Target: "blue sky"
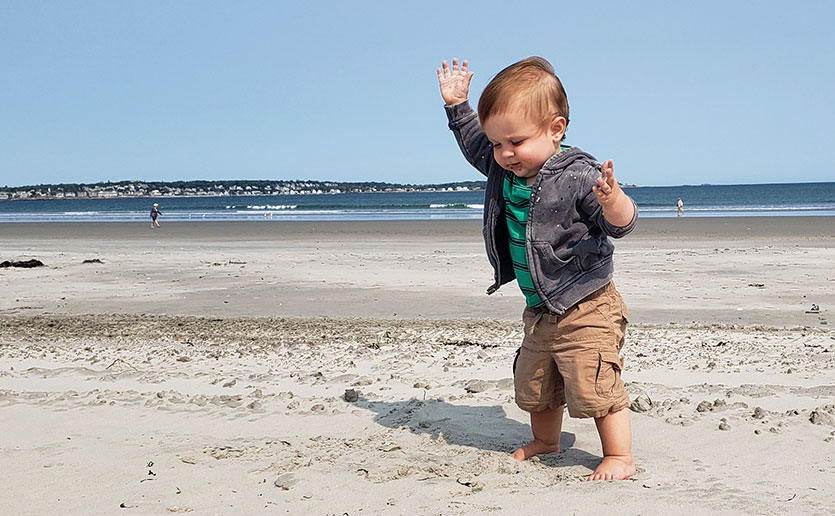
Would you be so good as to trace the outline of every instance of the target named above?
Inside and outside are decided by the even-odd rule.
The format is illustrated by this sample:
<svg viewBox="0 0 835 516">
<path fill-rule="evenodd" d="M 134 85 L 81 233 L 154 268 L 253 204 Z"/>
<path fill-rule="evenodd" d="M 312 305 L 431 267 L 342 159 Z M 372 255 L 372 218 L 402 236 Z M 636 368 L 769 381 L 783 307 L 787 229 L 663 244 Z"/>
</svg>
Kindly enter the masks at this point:
<svg viewBox="0 0 835 516">
<path fill-rule="evenodd" d="M 647 185 L 835 181 L 830 155 L 835 109 L 835 2 L 517 2 L 344 2 L 74 1 L 0 1 L 0 185 L 118 180 L 247 179 L 302 179 L 428 183 L 482 179 L 462 158 L 446 125 L 435 70 L 442 59 L 468 58 L 475 73 L 471 90 L 473 104 L 491 76 L 510 63 L 533 54 L 550 59 L 566 88 L 572 110 L 567 142 L 602 159 L 614 158 L 616 177 L 623 182 Z"/>
</svg>

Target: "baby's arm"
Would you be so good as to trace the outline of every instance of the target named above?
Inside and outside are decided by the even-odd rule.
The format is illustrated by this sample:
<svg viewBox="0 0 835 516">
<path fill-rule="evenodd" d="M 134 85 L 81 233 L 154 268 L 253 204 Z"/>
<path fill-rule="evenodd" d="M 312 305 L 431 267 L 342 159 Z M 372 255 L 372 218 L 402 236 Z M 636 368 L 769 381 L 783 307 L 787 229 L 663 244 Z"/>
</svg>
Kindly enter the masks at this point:
<svg viewBox="0 0 835 516">
<path fill-rule="evenodd" d="M 633 220 L 635 216 L 635 206 L 631 198 L 625 194 L 614 177 L 614 169 L 612 160 L 608 160 L 601 166 L 601 177 L 597 179 L 597 184 L 593 189 L 597 199 L 598 203 L 602 206 L 604 218 L 612 225 L 620 228 L 629 225 Z"/>
<path fill-rule="evenodd" d="M 481 128 L 477 115 L 467 101 L 469 88 L 473 73 L 468 71 L 468 62 L 463 60 L 463 65 L 459 66 L 458 58 L 453 58 L 451 70 L 446 60 L 442 64 L 442 68 L 438 68 L 437 72 L 441 94 L 444 100 L 450 128 L 454 133 L 460 149 L 468 162 L 485 175 L 489 175 L 490 168 L 494 163 L 492 146 Z"/>
</svg>

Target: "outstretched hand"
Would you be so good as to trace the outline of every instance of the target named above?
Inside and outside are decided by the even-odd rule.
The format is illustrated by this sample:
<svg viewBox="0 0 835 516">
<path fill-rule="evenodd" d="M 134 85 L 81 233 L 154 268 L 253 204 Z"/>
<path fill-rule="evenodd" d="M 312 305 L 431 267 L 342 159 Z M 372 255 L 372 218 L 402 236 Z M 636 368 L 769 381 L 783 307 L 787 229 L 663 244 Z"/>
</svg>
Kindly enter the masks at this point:
<svg viewBox="0 0 835 516">
<path fill-rule="evenodd" d="M 633 202 L 625 193 L 621 188 L 614 176 L 614 168 L 612 160 L 608 160 L 601 165 L 601 177 L 597 178 L 597 183 L 593 188 L 595 194 L 598 202 L 603 208 L 603 215 L 608 222 L 617 227 L 625 227 L 635 218 L 635 206 Z"/>
<path fill-rule="evenodd" d="M 601 165 L 601 176 L 597 180 L 597 185 L 594 186 L 594 192 L 597 197 L 599 203 L 604 207 L 612 203 L 618 196 L 621 191 L 620 187 L 614 176 L 613 160 L 608 160 Z"/>
<path fill-rule="evenodd" d="M 438 79 L 442 97 L 447 105 L 454 105 L 468 100 L 468 92 L 473 73 L 468 71 L 468 61 L 464 60 L 460 68 L 458 58 L 453 58 L 451 70 L 446 60 L 442 61 L 442 68 L 437 68 Z"/>
</svg>

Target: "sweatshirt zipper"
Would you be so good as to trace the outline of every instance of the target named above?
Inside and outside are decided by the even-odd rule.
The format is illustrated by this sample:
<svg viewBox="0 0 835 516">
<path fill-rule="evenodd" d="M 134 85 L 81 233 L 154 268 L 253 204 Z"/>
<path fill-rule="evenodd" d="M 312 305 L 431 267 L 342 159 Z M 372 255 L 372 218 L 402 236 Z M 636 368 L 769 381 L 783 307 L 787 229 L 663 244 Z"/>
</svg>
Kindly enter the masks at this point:
<svg viewBox="0 0 835 516">
<path fill-rule="evenodd" d="M 488 206 L 488 222 L 491 226 L 487 235 L 487 243 L 495 262 L 494 271 L 494 282 L 487 290 L 487 296 L 494 293 L 501 287 L 500 282 L 501 268 L 500 257 L 496 247 L 494 236 L 494 231 L 499 218 L 498 209 L 499 198 L 496 194 L 496 184 L 501 185 L 501 181 L 494 180 L 490 194 L 490 202 Z"/>
</svg>

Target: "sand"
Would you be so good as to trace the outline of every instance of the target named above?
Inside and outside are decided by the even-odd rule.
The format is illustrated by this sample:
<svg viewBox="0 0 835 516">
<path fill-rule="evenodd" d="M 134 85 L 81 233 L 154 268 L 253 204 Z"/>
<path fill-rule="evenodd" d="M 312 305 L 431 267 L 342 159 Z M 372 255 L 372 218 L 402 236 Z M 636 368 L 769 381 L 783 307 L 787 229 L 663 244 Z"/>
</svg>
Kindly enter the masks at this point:
<svg viewBox="0 0 835 516">
<path fill-rule="evenodd" d="M 4 473 L 0 514 L 455 514 L 527 514 L 555 508 L 566 514 L 830 514 L 835 502 L 835 287 L 835 225 L 830 218 L 646 219 L 632 235 L 616 243 L 616 281 L 631 311 L 623 377 L 633 400 L 634 451 L 640 472 L 630 481 L 602 483 L 582 482 L 601 458 L 593 422 L 568 418 L 563 426 L 562 452 L 519 464 L 506 455 L 530 437 L 527 415 L 514 406 L 510 363 L 520 340 L 522 299 L 514 283 L 487 297 L 491 274 L 483 254 L 479 221 L 324 223 L 167 223 L 153 231 L 143 224 L 0 224 L 0 261 L 40 259 L 45 268 L 0 270 L 0 464 Z"/>
</svg>

